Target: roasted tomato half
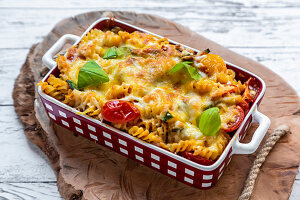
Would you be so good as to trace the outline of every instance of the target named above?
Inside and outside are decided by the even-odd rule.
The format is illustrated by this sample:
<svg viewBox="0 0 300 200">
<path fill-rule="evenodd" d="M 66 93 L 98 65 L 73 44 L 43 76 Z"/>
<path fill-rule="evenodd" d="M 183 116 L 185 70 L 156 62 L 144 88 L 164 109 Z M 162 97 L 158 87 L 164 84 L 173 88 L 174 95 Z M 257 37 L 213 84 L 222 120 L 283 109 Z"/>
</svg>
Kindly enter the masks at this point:
<svg viewBox="0 0 300 200">
<path fill-rule="evenodd" d="M 238 112 L 237 113 L 235 117 L 236 118 L 235 122 L 232 122 L 228 123 L 226 128 L 224 128 L 222 129 L 226 132 L 231 132 L 237 129 L 241 124 L 244 118 L 244 111 L 242 107 L 238 105 L 238 106 L 235 107 L 235 110 L 236 108 Z"/>
<path fill-rule="evenodd" d="M 177 154 L 179 155 L 190 160 L 195 162 L 199 164 L 206 165 L 210 165 L 214 163 L 214 161 L 212 160 L 210 160 L 198 155 L 193 155 L 193 153 L 191 152 L 181 152 Z"/>
<path fill-rule="evenodd" d="M 103 107 L 101 113 L 104 120 L 115 123 L 125 123 L 133 120 L 139 117 L 140 116 L 140 112 L 138 109 L 132 102 L 120 100 L 111 100 L 107 102 L 106 102 Z"/>
<path fill-rule="evenodd" d="M 259 90 L 257 85 L 255 79 L 251 77 L 251 78 L 248 79 L 245 83 L 246 87 L 244 92 L 242 96 L 245 101 L 250 102 L 254 102 L 259 93 Z"/>
<path fill-rule="evenodd" d="M 222 71 L 226 71 L 226 64 L 223 59 L 219 56 L 214 54 L 207 54 L 198 61 L 203 65 L 201 65 L 200 70 L 209 75 L 210 76 L 214 74 L 217 71 L 221 72 Z"/>
<path fill-rule="evenodd" d="M 243 109 L 245 114 L 246 113 L 249 111 L 249 104 L 244 98 L 243 100 L 240 104 L 239 102 L 239 107 L 240 105 Z"/>
</svg>

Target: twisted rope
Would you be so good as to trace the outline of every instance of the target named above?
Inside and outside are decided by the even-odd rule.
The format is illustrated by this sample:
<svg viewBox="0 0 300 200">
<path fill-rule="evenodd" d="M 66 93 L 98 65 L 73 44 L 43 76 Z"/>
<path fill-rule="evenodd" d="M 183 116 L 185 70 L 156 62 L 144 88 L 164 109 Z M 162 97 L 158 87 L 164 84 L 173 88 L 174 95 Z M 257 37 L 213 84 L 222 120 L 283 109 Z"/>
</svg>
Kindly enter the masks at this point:
<svg viewBox="0 0 300 200">
<path fill-rule="evenodd" d="M 245 182 L 245 185 L 243 190 L 238 200 L 249 200 L 251 196 L 255 183 L 257 177 L 261 167 L 269 153 L 278 140 L 287 133 L 290 133 L 290 128 L 286 125 L 281 125 L 272 132 L 268 137 L 265 144 L 264 145 L 258 154 L 256 158 Z"/>
</svg>

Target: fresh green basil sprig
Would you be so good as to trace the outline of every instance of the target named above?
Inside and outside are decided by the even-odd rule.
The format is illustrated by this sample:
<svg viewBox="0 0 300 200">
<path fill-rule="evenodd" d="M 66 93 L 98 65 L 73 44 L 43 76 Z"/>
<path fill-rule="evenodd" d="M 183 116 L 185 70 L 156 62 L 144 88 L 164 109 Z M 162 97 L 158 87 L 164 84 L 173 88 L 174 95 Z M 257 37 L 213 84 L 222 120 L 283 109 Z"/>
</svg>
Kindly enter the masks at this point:
<svg viewBox="0 0 300 200">
<path fill-rule="evenodd" d="M 120 57 L 129 55 L 131 53 L 131 49 L 128 47 L 122 47 L 118 48 L 114 46 L 106 50 L 104 57 L 103 55 L 103 59 L 115 59 Z"/>
<path fill-rule="evenodd" d="M 180 70 L 183 68 L 186 68 L 188 72 L 191 77 L 192 78 L 197 81 L 199 81 L 201 77 L 200 73 L 198 71 L 195 67 L 191 66 L 190 64 L 194 63 L 189 61 L 183 61 L 185 62 L 180 62 L 176 64 L 176 65 L 171 68 L 171 70 L 167 73 L 170 74 L 171 74 Z"/>
<path fill-rule="evenodd" d="M 89 61 L 85 63 L 81 69 L 79 71 L 77 85 L 72 81 L 71 80 L 67 80 L 67 84 L 68 83 L 70 88 L 72 89 L 76 89 L 81 90 L 86 87 L 97 85 L 110 81 L 108 76 L 102 68 L 93 60 L 89 60 Z"/>
<path fill-rule="evenodd" d="M 75 90 L 73 89 L 78 89 L 77 85 L 76 84 L 76 83 L 71 80 L 66 80 L 68 84 L 70 89 Z"/>
<path fill-rule="evenodd" d="M 167 111 L 163 118 L 163 121 L 167 121 L 172 118 L 173 118 L 172 114 L 168 111 Z"/>
<path fill-rule="evenodd" d="M 103 59 L 112 59 L 122 56 L 120 51 L 114 46 L 110 48 L 106 51 L 104 56 Z"/>
<path fill-rule="evenodd" d="M 199 115 L 196 120 L 198 127 L 202 133 L 206 136 L 212 136 L 214 135 L 220 130 L 221 126 L 221 119 L 219 113 L 219 108 L 215 107 L 214 107 L 206 110 Z"/>
</svg>

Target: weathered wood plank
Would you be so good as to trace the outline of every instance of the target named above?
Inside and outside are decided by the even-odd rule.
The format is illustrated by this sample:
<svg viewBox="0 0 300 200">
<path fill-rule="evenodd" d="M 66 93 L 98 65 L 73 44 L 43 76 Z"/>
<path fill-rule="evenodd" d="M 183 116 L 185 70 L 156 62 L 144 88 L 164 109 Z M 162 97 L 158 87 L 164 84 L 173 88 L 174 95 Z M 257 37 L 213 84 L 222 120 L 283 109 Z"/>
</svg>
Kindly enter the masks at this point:
<svg viewBox="0 0 300 200">
<path fill-rule="evenodd" d="M 64 0 L 62 8 L 62 4 L 60 0 L 45 1 L 35 0 L 28 1 L 10 0 L 2 0 L 0 3 L 0 7 L 7 8 L 43 8 L 56 8 L 60 9 L 70 8 L 74 9 L 79 7 L 84 8 L 93 8 L 99 4 L 99 0 L 89 0 L 88 4 L 80 0 Z M 284 0 L 286 1 L 278 0 L 252 1 L 234 0 L 217 0 L 213 2 L 207 1 L 201 1 L 201 6 L 211 6 L 215 7 L 219 6 L 228 7 L 247 7 L 252 8 L 261 7 L 265 8 L 274 7 L 278 7 L 282 8 L 289 7 L 296 7 L 300 6 L 300 2 L 293 0 Z M 192 0 L 179 1 L 173 0 L 165 0 L 167 1 L 155 0 L 150 1 L 144 0 L 139 1 L 135 0 L 128 0 L 124 2 L 117 0 L 110 0 L 107 4 L 113 5 L 117 8 L 128 7 L 137 7 L 135 8 L 144 7 L 163 7 L 167 8 L 172 7 L 178 7 L 182 8 L 188 6 L 194 6 L 200 1 Z"/>
<path fill-rule="evenodd" d="M 0 199 L 3 200 L 33 200 L 37 199 L 50 200 L 55 200 L 62 199 L 57 189 L 56 182 L 51 182 L 49 183 L 0 183 Z"/>
<path fill-rule="evenodd" d="M 54 200 L 62 199 L 60 195 L 57 190 L 56 183 L 54 182 L 52 183 L 0 183 L 0 199 L 3 200 L 21 200 L 25 199 L 28 200 L 33 199 Z M 296 180 L 294 184 L 294 187 L 289 199 L 292 200 L 298 200 L 300 196 L 300 190 L 296 188 L 300 188 L 300 181 Z"/>
<path fill-rule="evenodd" d="M 300 73 L 299 69 L 300 57 L 296 55 L 300 55 L 300 48 L 276 48 L 272 49 L 266 48 L 229 48 L 236 52 L 246 56 L 266 66 L 286 80 L 297 92 L 300 96 L 300 81 L 299 77 Z"/>
<path fill-rule="evenodd" d="M 1 81 L 0 88 L 0 105 L 12 105 L 13 103 L 12 96 L 13 87 L 15 78 L 16 78 L 19 73 L 20 69 L 26 58 L 28 51 L 27 49 L 23 49 L 5 50 L 1 49 L 0 52 L 1 57 L 0 58 L 0 83 Z"/>
<path fill-rule="evenodd" d="M 299 180 L 295 180 L 291 194 L 289 200 L 299 200 L 300 198 L 300 180 L 298 179 Z"/>
<path fill-rule="evenodd" d="M 0 183 L 0 199 L 7 200 L 20 200 L 24 199 L 28 200 L 33 199 L 56 200 L 61 199 L 60 195 L 57 190 L 56 184 L 55 182 L 53 183 Z M 295 180 L 294 188 L 291 194 L 289 199 L 292 200 L 298 200 L 300 196 L 300 190 L 295 189 L 300 187 L 300 182 L 298 179 L 296 182 Z"/>
<path fill-rule="evenodd" d="M 0 199 L 3 200 L 21 200 L 25 199 L 28 200 L 33 199 L 54 200 L 62 199 L 59 194 L 57 190 L 56 184 L 55 182 L 53 183 L 0 183 Z M 298 200 L 300 196 L 300 190 L 297 190 L 297 188 L 300 188 L 300 181 L 296 180 L 294 184 L 294 188 L 291 194 L 289 199 L 292 200 Z"/>
<path fill-rule="evenodd" d="M 296 28 L 300 26 L 300 7 L 276 8 L 278 7 L 264 8 L 258 7 L 254 9 L 241 6 L 236 7 L 214 6 L 211 2 L 209 9 L 200 2 L 180 7 L 175 6 L 171 7 L 136 7 L 127 5 L 127 1 L 117 4 L 122 7 L 115 7 L 114 2 L 106 1 L 103 3 L 96 3 L 94 7 L 88 8 L 60 9 L 46 8 L 26 8 L 26 16 L 21 8 L 0 8 L 0 24 L 2 28 L 0 30 L 0 48 L 28 48 L 34 43 L 41 40 L 44 35 L 51 30 L 55 23 L 62 19 L 73 15 L 98 9 L 103 10 L 134 10 L 139 13 L 150 13 L 162 16 L 189 27 L 193 30 L 212 40 L 216 41 L 224 46 L 233 47 L 300 47 L 300 40 L 297 39 L 300 34 L 300 29 Z M 77 6 L 86 5 L 84 2 Z M 6 16 L 14 16 L 12 19 Z M 43 11 L 43 15 L 39 14 Z"/>
<path fill-rule="evenodd" d="M 15 112 L 13 106 L 0 106 L 0 124 L 1 128 L 0 147 L 0 155 L 1 159 L 0 166 L 0 182 L 26 182 L 49 181 L 56 181 L 55 175 L 46 157 L 39 148 L 27 140 L 23 132 L 23 127 L 20 122 Z"/>
</svg>

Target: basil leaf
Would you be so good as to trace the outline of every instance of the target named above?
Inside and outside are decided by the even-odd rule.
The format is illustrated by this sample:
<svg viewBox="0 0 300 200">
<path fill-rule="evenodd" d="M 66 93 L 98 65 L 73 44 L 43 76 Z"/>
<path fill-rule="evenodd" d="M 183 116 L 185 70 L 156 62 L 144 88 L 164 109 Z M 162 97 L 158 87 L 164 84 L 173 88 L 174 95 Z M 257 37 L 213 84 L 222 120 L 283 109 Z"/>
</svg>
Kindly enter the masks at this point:
<svg viewBox="0 0 300 200">
<path fill-rule="evenodd" d="M 180 63 L 178 63 L 174 66 L 172 67 L 168 73 L 169 74 L 173 73 L 178 71 L 184 67 L 184 65 L 181 61 Z"/>
<path fill-rule="evenodd" d="M 168 110 L 163 118 L 163 121 L 167 121 L 172 118 L 174 117 L 172 115 Z"/>
<path fill-rule="evenodd" d="M 170 74 L 178 71 L 187 65 L 189 66 L 189 64 L 193 63 L 189 61 L 183 61 L 185 62 L 180 62 L 176 64 L 176 65 L 172 67 L 170 71 L 167 73 Z"/>
<path fill-rule="evenodd" d="M 192 78 L 197 81 L 199 81 L 201 77 L 201 76 L 196 68 L 190 65 L 188 65 L 186 64 L 185 66 L 189 73 L 191 77 Z"/>
<path fill-rule="evenodd" d="M 98 64 L 93 60 L 89 60 L 89 61 L 84 64 L 84 65 L 80 70 L 78 76 L 78 80 L 77 85 L 79 90 L 89 86 L 98 85 L 102 83 L 110 81 L 108 76 Z"/>
<path fill-rule="evenodd" d="M 119 49 L 125 57 L 131 54 L 132 50 L 131 48 L 124 46 L 125 47 L 120 47 Z"/>
<path fill-rule="evenodd" d="M 203 112 L 197 117 L 196 122 L 198 125 L 198 127 L 203 134 L 207 136 L 212 136 L 214 135 L 220 130 L 221 126 L 221 119 L 219 114 L 219 110 L 217 107 L 213 107 L 213 108 L 208 109 Z"/>
<path fill-rule="evenodd" d="M 186 68 L 191 77 L 192 78 L 197 81 L 199 81 L 201 77 L 201 76 L 196 68 L 190 65 L 190 64 L 194 63 L 189 61 L 185 61 L 183 62 L 177 63 L 176 65 L 172 67 L 170 71 L 167 73 L 170 74 L 176 72 L 180 70 L 184 67 Z"/>
<path fill-rule="evenodd" d="M 103 55 L 103 59 L 113 59 L 124 56 L 126 57 L 127 56 L 131 53 L 132 50 L 128 47 L 123 47 L 117 48 L 114 46 L 106 50 L 104 57 Z"/>
<path fill-rule="evenodd" d="M 114 46 L 108 49 L 107 50 L 105 53 L 105 56 L 104 54 L 103 59 L 108 59 L 117 58 L 118 57 L 117 48 Z"/>
<path fill-rule="evenodd" d="M 188 65 L 194 63 L 190 61 L 182 61 L 184 62 L 180 62 L 183 63 L 184 65 Z"/>
<path fill-rule="evenodd" d="M 123 50 L 120 48 L 116 48 L 116 51 L 117 57 L 122 57 L 124 54 Z"/>
<path fill-rule="evenodd" d="M 78 89 L 76 83 L 75 83 L 71 80 L 66 80 L 66 81 L 68 84 L 70 89 L 75 90 L 73 89 Z"/>
</svg>

